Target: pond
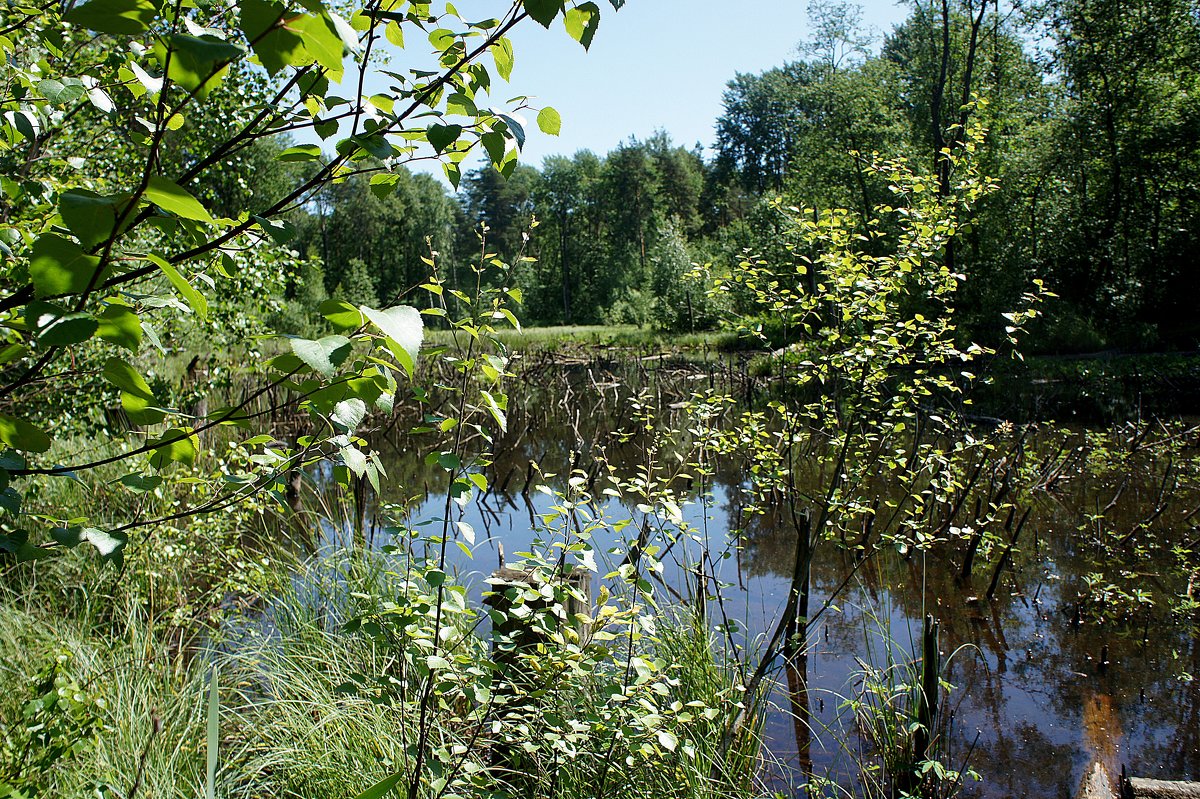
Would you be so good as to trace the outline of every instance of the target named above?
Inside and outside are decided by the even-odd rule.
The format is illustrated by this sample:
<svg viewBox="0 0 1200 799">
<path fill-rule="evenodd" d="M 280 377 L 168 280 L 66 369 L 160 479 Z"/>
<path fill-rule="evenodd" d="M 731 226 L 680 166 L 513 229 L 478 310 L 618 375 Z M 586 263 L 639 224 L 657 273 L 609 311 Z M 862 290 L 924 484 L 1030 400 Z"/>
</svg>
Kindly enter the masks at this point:
<svg viewBox="0 0 1200 799">
<path fill-rule="evenodd" d="M 1103 538 L 1127 529 L 1167 542 L 1198 502 L 1185 468 L 1149 454 L 1136 472 L 1097 474 L 1086 454 L 1100 446 L 1088 430 L 1043 427 L 1027 439 L 1026 454 L 1042 482 L 1029 490 L 1011 553 L 991 552 L 965 580 L 959 550 L 903 551 L 885 545 L 865 560 L 833 541 L 819 547 L 812 567 L 813 609 L 821 609 L 807 639 L 807 694 L 797 706 L 798 674 L 781 672 L 766 721 L 769 787 L 793 792 L 809 773 L 855 792 L 870 738 L 849 701 L 861 697 L 866 669 L 885 679 L 919 654 L 923 620 L 928 614 L 938 620 L 947 691 L 941 733 L 948 763 L 976 771 L 980 779 L 965 781 L 964 796 L 1073 796 L 1089 764 L 1099 760 L 1112 771 L 1168 779 L 1200 779 L 1200 680 L 1200 647 L 1189 628 L 1161 597 L 1180 589 L 1171 581 L 1181 555 L 1164 544 L 1149 561 L 1141 553 L 1117 571 L 1130 586 L 1147 585 L 1129 610 L 1129 589 L 1112 601 L 1123 609 L 1108 614 L 1097 579 L 1113 549 Z M 618 474 L 633 475 L 645 460 L 645 436 L 617 434 L 629 428 L 636 391 L 646 391 L 664 429 L 681 423 L 677 413 L 690 392 L 723 383 L 751 400 L 741 372 L 726 364 L 682 364 L 663 359 L 617 359 L 523 370 L 523 389 L 511 393 L 508 432 L 496 442 L 488 492 L 457 509 L 453 566 L 480 594 L 491 571 L 537 544 L 537 519 L 559 501 L 536 486 L 562 491 L 573 468 L 594 479 L 599 451 Z M 694 536 L 659 541 L 664 568 L 661 592 L 702 610 L 708 623 L 752 654 L 772 632 L 787 602 L 798 535 L 786 512 L 746 518 L 744 463 L 718 462 L 710 481 L 680 487 L 690 500 L 681 511 Z M 377 501 L 405 505 L 410 526 L 436 524 L 447 504 L 445 488 L 432 484 L 419 447 L 396 427 L 374 440 L 390 477 Z M 596 537 L 601 574 L 618 563 L 639 532 L 636 524 Z M 612 497 L 597 506 L 611 520 L 641 517 Z M 368 511 L 365 534 L 378 546 L 390 541 Z M 1114 434 L 1121 441 L 1151 436 L 1135 426 Z M 1170 510 L 1162 510 L 1172 467 Z"/>
</svg>

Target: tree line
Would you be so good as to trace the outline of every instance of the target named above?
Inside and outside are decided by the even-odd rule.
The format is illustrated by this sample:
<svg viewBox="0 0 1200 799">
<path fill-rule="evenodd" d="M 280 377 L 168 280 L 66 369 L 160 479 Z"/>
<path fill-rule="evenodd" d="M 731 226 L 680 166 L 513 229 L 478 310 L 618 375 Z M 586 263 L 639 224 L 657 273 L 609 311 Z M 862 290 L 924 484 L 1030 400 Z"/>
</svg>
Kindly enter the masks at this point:
<svg viewBox="0 0 1200 799">
<path fill-rule="evenodd" d="M 770 249 L 778 231 L 769 200 L 816 209 L 849 208 L 871 226 L 890 193 L 866 165 L 876 152 L 936 168 L 937 181 L 925 189 L 949 197 L 955 168 L 938 154 L 960 145 L 967 126 L 978 121 L 987 129 L 979 159 L 996 188 L 972 209 L 970 232 L 946 252 L 947 267 L 972 276 L 960 308 L 977 336 L 1002 329 L 1000 314 L 1038 276 L 1060 297 L 1035 335 L 1035 346 L 1052 351 L 1191 346 L 1198 330 L 1190 307 L 1200 285 L 1197 190 L 1200 185 L 1200 111 L 1195 104 L 1200 58 L 1200 6 L 1193 0 L 1051 0 L 1007 4 L 993 0 L 912 0 L 907 17 L 872 51 L 855 6 L 841 1 L 812 4 L 812 37 L 799 47 L 800 58 L 761 73 L 737 75 L 727 84 L 712 155 L 677 145 L 664 131 L 642 141 L 631 138 L 604 156 L 586 151 L 499 171 L 489 165 L 466 173 L 456 195 L 428 176 L 404 173 L 385 187 L 362 175 L 330 187 L 299 218 L 301 253 L 323 268 L 319 288 L 358 300 L 386 299 L 420 282 L 431 247 L 449 279 L 484 248 L 509 262 L 526 257 L 518 272 L 526 320 L 536 324 L 634 323 L 674 330 L 706 329 L 718 315 L 704 285 L 689 276 L 694 262 L 732 271 L 746 255 Z M 888 247 L 886 229 L 873 246 Z"/>
</svg>

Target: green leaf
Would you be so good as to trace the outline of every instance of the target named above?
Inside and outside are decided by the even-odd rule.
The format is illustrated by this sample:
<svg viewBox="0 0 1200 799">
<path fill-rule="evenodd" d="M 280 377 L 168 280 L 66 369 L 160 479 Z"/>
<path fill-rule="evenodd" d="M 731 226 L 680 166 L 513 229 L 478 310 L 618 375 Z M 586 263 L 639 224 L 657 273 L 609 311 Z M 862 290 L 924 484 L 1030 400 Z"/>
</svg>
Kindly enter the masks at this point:
<svg viewBox="0 0 1200 799">
<path fill-rule="evenodd" d="M 139 318 L 132 310 L 125 306 L 113 303 L 108 305 L 99 317 L 96 335 L 100 338 L 132 351 L 137 353 L 143 336 L 143 332 Z"/>
<path fill-rule="evenodd" d="M 430 144 L 434 148 L 436 152 L 440 153 L 455 142 L 456 142 L 463 129 L 462 126 L 454 124 L 449 125 L 431 124 L 427 131 L 427 137 Z"/>
<path fill-rule="evenodd" d="M 403 772 L 399 772 L 383 779 L 378 782 L 358 795 L 355 799 L 382 799 L 394 789 L 401 781 L 405 776 Z"/>
<path fill-rule="evenodd" d="M 74 103 L 83 97 L 85 93 L 85 89 L 81 81 L 76 78 L 64 78 L 60 79 L 47 78 L 39 82 L 37 87 L 38 93 L 52 103 L 63 105 Z"/>
<path fill-rule="evenodd" d="M 352 343 L 348 338 L 338 335 L 333 335 L 314 340 L 295 338 L 290 340 L 292 351 L 298 358 L 315 371 L 327 377 L 331 377 L 335 373 L 337 366 L 341 364 L 351 351 Z"/>
<path fill-rule="evenodd" d="M 64 15 L 65 21 L 99 32 L 117 34 L 136 34 L 147 30 L 155 18 L 156 8 L 151 0 L 93 0 L 73 8 Z"/>
<path fill-rule="evenodd" d="M 342 448 L 340 451 L 343 461 L 347 468 L 357 476 L 361 478 L 365 475 L 367 468 L 367 456 L 354 446 L 348 446 Z"/>
<path fill-rule="evenodd" d="M 507 422 L 505 412 L 506 401 L 503 394 L 498 400 L 496 396 L 485 390 L 481 390 L 481 394 L 485 401 L 485 407 L 497 423 L 502 432 L 507 432 Z"/>
<path fill-rule="evenodd" d="M 168 61 L 166 50 L 161 41 L 155 45 L 155 52 L 159 62 L 168 65 L 167 77 L 189 91 L 209 90 L 218 84 L 227 70 L 229 64 L 245 53 L 240 46 L 208 35 L 198 36 L 177 33 L 170 37 L 171 56 Z"/>
<path fill-rule="evenodd" d="M 121 477 L 118 481 L 130 491 L 137 494 L 150 492 L 162 485 L 164 481 L 162 477 L 153 475 L 145 475 L 138 473 L 132 473 Z"/>
<path fill-rule="evenodd" d="M 112 234 L 116 221 L 116 202 L 114 198 L 102 196 L 94 192 L 80 189 L 63 192 L 59 199 L 59 212 L 64 224 L 79 240 L 83 247 L 91 248 L 107 240 Z"/>
<path fill-rule="evenodd" d="M 32 140 L 36 139 L 39 133 L 40 125 L 36 116 L 30 111 L 22 109 L 15 112 L 12 118 L 12 123 L 25 139 Z"/>
<path fill-rule="evenodd" d="M 157 401 L 151 389 L 144 379 L 131 365 L 119 358 L 111 358 L 104 364 L 103 375 L 107 381 L 121 390 L 121 404 L 129 419 L 136 424 L 156 424 L 165 418 L 165 412 L 157 407 Z"/>
<path fill-rule="evenodd" d="M 148 384 L 144 379 L 130 364 L 119 358 L 114 357 L 107 360 L 103 369 L 103 377 L 113 385 L 121 390 L 139 395 L 148 399 L 154 399 L 153 394 Z"/>
<path fill-rule="evenodd" d="M 340 332 L 348 330 L 354 330 L 366 324 L 367 320 L 360 310 L 345 302 L 333 299 L 326 299 L 319 307 L 319 313 L 335 327 Z"/>
<path fill-rule="evenodd" d="M 90 338 L 96 333 L 99 326 L 97 322 L 90 314 L 70 312 L 59 306 L 45 302 L 35 301 L 26 306 L 24 313 L 27 322 L 36 330 L 39 344 L 46 346 L 65 346 L 80 343 Z"/>
<path fill-rule="evenodd" d="M 94 546 L 101 555 L 102 560 L 119 560 L 122 555 L 122 551 L 127 542 L 127 536 L 120 532 L 112 533 L 93 527 L 83 529 L 82 540 Z"/>
<path fill-rule="evenodd" d="M 481 135 L 481 141 L 493 165 L 498 166 L 504 161 L 507 153 L 506 139 L 501 133 L 495 132 L 489 132 Z"/>
<path fill-rule="evenodd" d="M 319 119 L 314 119 L 313 129 L 324 141 L 339 131 L 339 126 L 337 120 L 331 120 L 323 121 Z"/>
<path fill-rule="evenodd" d="M 0 414 L 0 441 L 17 450 L 25 452 L 42 453 L 47 451 L 51 447 L 52 439 L 47 434 L 37 427 L 23 419 Z"/>
<path fill-rule="evenodd" d="M 152 444 L 153 450 L 150 459 L 151 466 L 160 471 L 173 462 L 178 462 L 188 465 L 193 464 L 199 451 L 199 439 L 191 429 L 179 428 L 170 428 L 156 441 Z"/>
<path fill-rule="evenodd" d="M 241 0 L 239 7 L 239 25 L 264 68 L 273 77 L 285 68 L 301 66 L 312 60 L 299 33 L 288 26 L 297 17 L 288 13 L 283 4 L 261 0 Z"/>
<path fill-rule="evenodd" d="M 407 354 L 413 363 L 417 360 L 424 335 L 423 322 L 420 312 L 410 306 L 396 306 L 383 310 L 376 310 L 360 305 L 360 311 L 380 330 L 390 343 Z"/>
<path fill-rule="evenodd" d="M 514 51 L 510 40 L 505 37 L 501 37 L 491 49 L 497 72 L 504 81 L 510 80 L 514 62 Z"/>
<path fill-rule="evenodd" d="M 23 495 L 18 492 L 11 486 L 0 492 L 0 509 L 14 516 L 19 514 L 23 497 Z M 0 535 L 0 548 L 3 548 L 3 537 Z"/>
<path fill-rule="evenodd" d="M 340 81 L 343 71 L 344 43 L 332 23 L 324 15 L 304 15 L 289 24 L 289 28 L 299 33 L 306 48 L 316 61 L 326 69 L 329 75 L 335 82 Z"/>
<path fill-rule="evenodd" d="M 538 125 L 542 132 L 551 135 L 558 136 L 561 131 L 561 116 L 553 107 L 545 107 L 538 112 L 537 121 Z"/>
<path fill-rule="evenodd" d="M 31 248 L 29 270 L 36 297 L 44 297 L 82 293 L 87 289 L 100 263 L 99 257 L 87 255 L 76 243 L 57 235 L 49 233 L 42 235 Z"/>
<path fill-rule="evenodd" d="M 385 30 L 385 36 L 390 43 L 401 49 L 404 49 L 404 37 L 403 30 L 399 24 L 393 21 L 387 23 Z"/>
<path fill-rule="evenodd" d="M 544 27 L 548 28 L 556 16 L 563 8 L 564 4 L 562 0 L 524 0 L 524 6 L 530 17 L 536 21 Z"/>
<path fill-rule="evenodd" d="M 326 9 L 328 20 L 334 30 L 339 36 L 346 48 L 352 52 L 357 52 L 362 46 L 357 33 L 353 27 L 334 11 Z"/>
<path fill-rule="evenodd" d="M 368 410 L 366 404 L 362 399 L 352 398 L 337 403 L 331 415 L 332 421 L 343 428 L 352 431 L 362 422 Z"/>
<path fill-rule="evenodd" d="M 295 238 L 297 232 L 295 226 L 283 219 L 269 219 L 256 215 L 251 216 L 261 229 L 269 235 L 276 244 L 283 245 Z"/>
<path fill-rule="evenodd" d="M 280 161 L 285 162 L 305 162 L 317 160 L 321 157 L 322 153 L 320 146 L 312 144 L 305 144 L 290 147 L 281 152 L 276 158 Z"/>
<path fill-rule="evenodd" d="M 195 290 L 187 280 L 166 260 L 154 254 L 148 254 L 147 258 L 157 265 L 169 281 L 201 319 L 207 319 L 208 308 L 207 301 L 202 294 Z"/>
<path fill-rule="evenodd" d="M 24 356 L 28 351 L 28 347 L 20 344 L 10 344 L 0 348 L 0 366 L 6 365 Z"/>
<path fill-rule="evenodd" d="M 506 114 L 498 114 L 497 116 L 502 120 L 509 130 L 517 144 L 518 148 L 524 148 L 526 137 L 524 127 L 521 123 L 511 116 Z"/>
<path fill-rule="evenodd" d="M 29 543 L 27 530 L 17 529 L 7 533 L 0 533 L 0 552 L 8 553 L 15 556 L 17 562 L 26 562 L 51 557 L 52 553 L 46 548 L 33 545 Z M 0 491 L 0 509 L 15 515 L 19 512 L 20 496 L 9 488 Z"/>
<path fill-rule="evenodd" d="M 51 536 L 56 542 L 65 547 L 72 548 L 82 543 L 88 543 L 95 547 L 104 561 L 115 559 L 119 561 L 122 556 L 122 551 L 127 542 L 127 536 L 123 533 L 112 533 L 93 527 L 72 526 L 65 528 L 54 528 L 51 532 Z"/>
<path fill-rule="evenodd" d="M 473 100 L 460 92 L 451 95 L 447 98 L 446 105 L 446 110 L 447 114 L 455 115 L 474 116 L 478 115 L 479 111 Z"/>
<path fill-rule="evenodd" d="M 185 190 L 172 181 L 160 176 L 151 176 L 145 192 L 146 198 L 163 210 L 181 217 L 211 224 L 214 220 L 209 213 L 198 200 Z"/>
<path fill-rule="evenodd" d="M 219 711 L 218 672 L 214 664 L 210 675 L 208 697 L 208 707 L 206 753 L 206 776 L 205 793 L 206 799 L 216 799 L 216 776 L 218 759 L 219 733 Z"/>
<path fill-rule="evenodd" d="M 428 40 L 437 52 L 443 52 L 452 46 L 458 40 L 453 31 L 445 28 L 437 28 L 428 34 Z"/>
<path fill-rule="evenodd" d="M 164 79 L 161 77 L 156 77 L 152 76 L 137 63 L 132 61 L 127 64 L 130 72 L 149 93 L 156 94 L 161 91 Z"/>
<path fill-rule="evenodd" d="M 457 191 L 460 185 L 462 175 L 461 170 L 458 164 L 450 162 L 442 162 L 443 171 L 453 188 Z"/>
<path fill-rule="evenodd" d="M 382 199 L 393 193 L 399 181 L 399 175 L 395 173 L 380 173 L 371 177 L 369 185 L 371 193 L 376 197 Z"/>
<path fill-rule="evenodd" d="M 600 8 L 593 2 L 586 2 L 566 11 L 564 18 L 564 24 L 569 35 L 581 44 L 585 49 L 589 49 L 599 24 L 600 16 Z"/>
</svg>

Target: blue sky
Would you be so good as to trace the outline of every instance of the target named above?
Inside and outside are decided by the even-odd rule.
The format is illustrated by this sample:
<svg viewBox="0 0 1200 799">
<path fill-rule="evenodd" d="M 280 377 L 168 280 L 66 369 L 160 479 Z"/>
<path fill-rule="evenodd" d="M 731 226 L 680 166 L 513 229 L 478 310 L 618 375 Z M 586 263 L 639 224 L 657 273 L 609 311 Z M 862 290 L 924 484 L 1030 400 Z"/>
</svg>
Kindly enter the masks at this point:
<svg viewBox="0 0 1200 799">
<path fill-rule="evenodd" d="M 561 136 L 542 135 L 528 112 L 528 138 L 521 161 L 538 167 L 546 156 L 588 149 L 603 155 L 631 136 L 643 139 L 662 129 L 678 144 L 711 146 L 725 84 L 739 72 L 759 72 L 798 57 L 797 46 L 810 37 L 807 0 L 630 0 L 616 13 L 606 0 L 597 0 L 604 14 L 589 52 L 567 35 L 559 18 L 548 31 L 528 19 L 512 35 L 516 60 L 508 87 L 492 85 L 493 101 L 528 94 L 534 106 L 554 106 L 562 116 Z M 876 47 L 884 34 L 906 16 L 901 0 L 861 0 L 863 31 L 874 34 Z M 509 3 L 498 0 L 459 0 L 454 4 L 466 19 L 496 16 Z M 442 176 L 441 166 L 425 161 L 412 164 L 412 168 Z M 425 45 L 410 33 L 409 50 Z M 470 159 L 464 167 L 477 165 Z"/>
<path fill-rule="evenodd" d="M 513 36 L 516 59 L 511 82 L 512 92 L 536 96 L 536 104 L 554 106 L 563 116 L 562 134 L 556 138 L 532 131 L 523 159 L 537 166 L 546 155 L 590 149 L 601 155 L 632 135 L 643 138 L 662 128 L 678 143 L 690 147 L 697 142 L 710 146 L 725 84 L 738 72 L 759 72 L 797 57 L 796 46 L 809 37 L 807 0 L 631 0 L 617 13 L 605 2 L 600 2 L 604 15 L 590 51 L 585 53 L 556 23 L 549 31 L 530 23 Z M 881 35 L 905 17 L 904 9 L 893 0 L 862 0 L 863 25 Z"/>
</svg>

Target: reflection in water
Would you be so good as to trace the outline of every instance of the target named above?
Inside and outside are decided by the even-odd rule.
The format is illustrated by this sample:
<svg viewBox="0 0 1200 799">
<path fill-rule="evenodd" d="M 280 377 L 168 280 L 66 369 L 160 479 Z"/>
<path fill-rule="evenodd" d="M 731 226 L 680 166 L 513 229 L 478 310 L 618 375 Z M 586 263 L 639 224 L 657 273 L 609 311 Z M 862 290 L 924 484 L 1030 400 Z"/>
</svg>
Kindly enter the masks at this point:
<svg viewBox="0 0 1200 799">
<path fill-rule="evenodd" d="M 1106 621 L 1085 603 L 1098 555 L 1079 525 L 1087 512 L 1108 503 L 1114 492 L 1067 474 L 1062 464 L 1083 462 L 1070 439 L 1033 436 L 1021 444 L 1043 489 L 1032 495 L 1026 530 L 1005 565 L 1000 548 L 971 550 L 974 566 L 965 568 L 962 549 L 934 549 L 929 554 L 885 548 L 865 561 L 849 547 L 819 546 L 811 563 L 812 611 L 823 610 L 803 650 L 789 652 L 766 729 L 769 748 L 794 786 L 809 772 L 852 789 L 859 775 L 855 758 L 867 748 L 846 705 L 863 661 L 918 651 L 922 618 L 931 613 L 941 624 L 941 653 L 949 683 L 947 746 L 955 769 L 965 764 L 982 778 L 965 784 L 965 795 L 985 797 L 1070 796 L 1088 764 L 1097 759 L 1118 773 L 1123 764 L 1139 775 L 1200 779 L 1200 683 L 1186 676 L 1200 673 L 1200 653 L 1195 640 L 1146 609 L 1129 618 Z M 496 441 L 488 491 L 462 509 L 462 519 L 478 532 L 472 558 L 460 557 L 452 566 L 477 587 L 498 561 L 534 546 L 537 515 L 549 512 L 552 499 L 530 488 L 542 481 L 534 463 L 557 489 L 573 468 L 581 469 L 592 492 L 603 482 L 597 454 L 618 474 L 633 475 L 644 463 L 646 441 L 616 434 L 629 428 L 630 391 L 645 375 L 631 375 L 621 363 L 589 364 L 530 384 L 527 396 L 511 401 L 508 431 Z M 683 516 L 698 532 L 695 540 L 669 542 L 663 579 L 677 596 L 691 598 L 707 584 L 709 623 L 732 623 L 750 648 L 772 630 L 786 602 L 796 557 L 797 531 L 787 514 L 747 515 L 743 465 L 726 458 L 713 463 L 710 478 L 676 486 L 692 499 Z M 390 477 L 381 500 L 407 506 L 412 525 L 441 516 L 446 486 L 433 484 L 418 445 L 397 434 L 375 441 Z M 713 375 L 663 364 L 652 385 L 665 429 L 682 430 L 670 406 Z M 1142 519 L 1158 488 L 1133 480 L 1118 491 L 1111 513 Z M 636 523 L 597 542 L 597 552 L 614 567 L 640 532 Z M 640 518 L 635 510 L 610 499 L 600 508 L 611 520 Z M 1006 541 L 1016 540 L 1020 529 L 1010 517 Z M 881 535 L 864 521 L 862 537 Z M 686 447 L 686 432 L 675 443 Z"/>
</svg>

